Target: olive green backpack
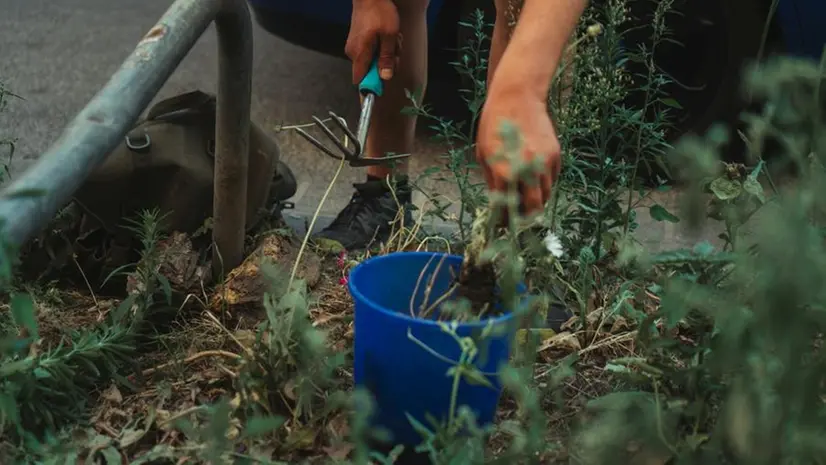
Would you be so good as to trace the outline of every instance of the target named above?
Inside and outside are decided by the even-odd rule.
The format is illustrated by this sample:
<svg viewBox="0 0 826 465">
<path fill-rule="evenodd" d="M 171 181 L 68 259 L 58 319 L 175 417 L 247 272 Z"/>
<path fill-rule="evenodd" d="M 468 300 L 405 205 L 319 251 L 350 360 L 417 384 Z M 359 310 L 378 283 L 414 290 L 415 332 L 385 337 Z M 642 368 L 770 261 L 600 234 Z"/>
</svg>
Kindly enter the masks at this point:
<svg viewBox="0 0 826 465">
<path fill-rule="evenodd" d="M 55 224 L 68 224 L 52 230 L 64 238 L 57 241 L 35 240 L 30 246 L 33 250 L 40 249 L 39 258 L 30 260 L 33 265 L 32 273 L 43 277 L 61 269 L 60 276 L 66 275 L 67 267 L 83 269 L 84 280 L 95 286 L 101 285 L 113 271 L 138 259 L 141 246 L 128 220 L 137 220 L 142 211 L 157 209 L 162 216 L 162 229 L 168 233 L 175 231 L 189 234 L 198 250 L 204 252 L 211 241 L 207 220 L 212 217 L 215 143 L 216 98 L 202 91 L 193 91 L 164 100 L 152 106 L 125 139 L 92 174 L 76 193 L 64 219 Z M 296 181 L 290 169 L 282 162 L 276 142 L 257 125 L 251 124 L 249 139 L 249 161 L 246 227 L 248 231 L 266 219 L 278 219 L 282 208 L 292 208 L 286 201 L 296 193 Z"/>
<path fill-rule="evenodd" d="M 164 230 L 192 233 L 201 228 L 212 215 L 215 143 L 216 98 L 212 95 L 196 90 L 161 101 L 154 105 L 99 168 L 93 173 L 76 193 L 74 200 L 93 221 L 110 233 L 116 234 L 122 231 L 126 219 L 134 218 L 143 210 L 160 209 Z M 249 167 L 248 176 L 246 228 L 251 229 L 268 214 L 277 214 L 284 201 L 295 194 L 296 188 L 295 178 L 287 166 L 280 162 L 280 155 L 277 143 L 259 127 L 252 122 L 249 139 Z"/>
</svg>

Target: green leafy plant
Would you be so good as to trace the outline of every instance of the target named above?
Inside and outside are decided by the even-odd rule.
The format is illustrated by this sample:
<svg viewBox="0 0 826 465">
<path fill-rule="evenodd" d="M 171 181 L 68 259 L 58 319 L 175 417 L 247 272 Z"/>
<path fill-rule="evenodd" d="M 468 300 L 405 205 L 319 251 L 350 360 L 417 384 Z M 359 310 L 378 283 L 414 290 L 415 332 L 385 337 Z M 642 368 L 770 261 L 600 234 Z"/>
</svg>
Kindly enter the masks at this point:
<svg viewBox="0 0 826 465">
<path fill-rule="evenodd" d="M 483 183 L 474 176 L 476 166 L 473 150 L 477 125 L 486 94 L 487 56 L 490 39 L 489 32 L 490 26 L 481 10 L 476 10 L 473 16 L 459 23 L 459 27 L 471 29 L 473 33 L 467 43 L 461 45 L 461 59 L 451 64 L 469 87 L 460 90 L 462 99 L 468 105 L 469 121 L 454 121 L 435 114 L 433 110 L 422 104 L 418 92 L 408 91 L 411 107 L 404 109 L 405 113 L 417 115 L 420 120 L 428 121 L 430 129 L 436 133 L 435 140 L 445 145 L 446 152 L 442 156 L 445 165 L 431 167 L 424 171 L 413 183 L 433 206 L 425 213 L 429 216 L 434 216 L 444 221 L 455 222 L 459 230 L 459 244 L 466 244 L 470 239 L 470 229 L 478 209 L 486 205 L 487 201 Z M 436 195 L 420 186 L 427 179 L 449 182 L 457 187 L 458 199 L 450 199 L 443 195 Z M 447 211 L 453 206 L 458 206 L 458 215 L 453 215 Z"/>
<path fill-rule="evenodd" d="M 768 147 L 771 140 L 780 142 L 801 173 L 794 189 L 779 195 L 755 217 L 753 213 L 766 200 L 757 179 L 762 163 L 747 175 L 742 168 L 713 162 L 720 138 L 716 130 L 705 139 L 688 139 L 674 151 L 686 179 L 696 179 L 693 188 L 698 196 L 706 189 L 711 189 L 710 218 L 722 218 L 725 227 L 723 252 L 706 245 L 691 252 L 676 252 L 641 260 L 649 270 L 658 270 L 655 290 L 662 300 L 658 309 L 647 319 L 648 331 L 639 330 L 642 358 L 622 361 L 624 375 L 635 378 L 640 390 L 613 393 L 593 403 L 594 423 L 579 434 L 582 463 L 619 463 L 615 457 L 625 457 L 631 448 L 674 463 L 766 463 L 817 462 L 823 458 L 822 446 L 810 439 L 822 434 L 822 319 L 819 315 L 823 297 L 819 288 L 824 260 L 822 220 L 814 212 L 822 211 L 823 169 L 819 162 L 823 148 L 818 128 L 824 101 L 818 95 L 826 74 L 814 63 L 785 58 L 755 68 L 744 83 L 746 92 L 763 103 L 763 112 L 749 115 L 751 147 Z M 747 236 L 736 236 L 736 230 L 750 217 L 754 227 Z M 686 206 L 688 214 L 698 208 L 699 198 L 688 196 Z M 793 148 L 806 147 L 801 153 Z"/>
<path fill-rule="evenodd" d="M 663 158 L 669 147 L 665 134 L 671 123 L 671 111 L 676 104 L 663 90 L 669 80 L 653 60 L 658 44 L 670 38 L 666 20 L 671 11 L 673 1 L 659 2 L 651 18 L 630 18 L 627 2 L 612 0 L 588 9 L 579 30 L 580 38 L 572 46 L 572 58 L 560 67 L 550 102 L 564 154 L 564 169 L 553 201 L 551 229 L 565 232 L 562 239 L 568 249 L 576 254 L 585 247 L 591 248 L 596 261 L 609 257 L 616 241 L 636 229 L 637 223 L 634 208 L 649 196 L 649 192 L 641 175 L 656 172 L 655 167 L 668 167 Z M 631 22 L 635 23 L 651 20 L 653 34 L 649 42 L 637 44 L 637 49 L 623 48 L 623 40 Z M 658 204 L 650 210 L 656 220 L 676 221 L 675 217 Z M 632 95 L 642 95 L 642 108 L 629 107 L 624 103 Z M 633 75 L 631 63 L 642 65 L 644 75 Z"/>
<path fill-rule="evenodd" d="M 144 244 L 143 259 L 132 276 L 141 284 L 108 315 L 107 320 L 98 326 L 81 332 L 73 330 L 65 339 L 50 347 L 41 347 L 38 335 L 35 307 L 30 295 L 14 294 L 10 303 L 11 311 L 20 330 L 20 336 L 10 350 L 3 354 L 0 386 L 0 419 L 5 433 L 30 441 L 56 430 L 84 414 L 96 386 L 105 381 L 113 380 L 127 387 L 133 385 L 125 376 L 126 370 L 134 369 L 134 358 L 141 332 L 146 329 L 145 323 L 147 316 L 160 301 L 163 290 L 154 265 L 156 244 L 159 239 L 157 212 L 144 212 L 133 228 Z"/>
</svg>

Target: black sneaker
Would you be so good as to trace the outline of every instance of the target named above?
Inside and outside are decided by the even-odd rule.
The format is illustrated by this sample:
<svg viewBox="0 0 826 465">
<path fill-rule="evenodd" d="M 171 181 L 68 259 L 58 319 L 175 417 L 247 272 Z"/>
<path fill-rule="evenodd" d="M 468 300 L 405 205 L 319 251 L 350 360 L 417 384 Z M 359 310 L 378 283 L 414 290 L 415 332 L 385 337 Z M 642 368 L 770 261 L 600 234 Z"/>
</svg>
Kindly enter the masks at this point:
<svg viewBox="0 0 826 465">
<path fill-rule="evenodd" d="M 404 210 L 403 224 L 408 227 L 413 223 L 411 211 L 412 199 L 411 191 L 405 179 L 397 181 L 394 191 L 389 190 L 386 180 L 372 180 L 354 185 L 356 191 L 352 197 L 350 202 L 339 214 L 328 227 L 314 236 L 314 242 L 321 247 L 333 252 L 344 250 L 352 251 L 364 249 L 371 245 L 382 243 L 388 239 L 398 218 L 400 205 Z"/>
</svg>

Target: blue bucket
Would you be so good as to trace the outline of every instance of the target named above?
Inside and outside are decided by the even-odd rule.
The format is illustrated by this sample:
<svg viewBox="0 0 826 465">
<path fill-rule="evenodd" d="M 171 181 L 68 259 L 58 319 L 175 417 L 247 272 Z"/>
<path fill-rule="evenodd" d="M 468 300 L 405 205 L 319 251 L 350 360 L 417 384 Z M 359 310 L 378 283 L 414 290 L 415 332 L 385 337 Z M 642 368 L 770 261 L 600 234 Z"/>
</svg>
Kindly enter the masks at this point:
<svg viewBox="0 0 826 465">
<path fill-rule="evenodd" d="M 435 274 L 429 298 L 431 302 L 448 291 L 464 259 L 460 256 L 426 252 L 399 252 L 371 258 L 356 266 L 349 275 L 349 289 L 355 303 L 354 380 L 356 385 L 368 388 L 376 403 L 376 411 L 370 423 L 391 432 L 393 443 L 414 446 L 420 444 L 423 438 L 414 429 L 407 418 L 408 414 L 427 427 L 433 429 L 428 416 L 445 423 L 448 419 L 453 379 L 446 371 L 453 365 L 436 357 L 407 335 L 410 334 L 441 356 L 457 362 L 462 352 L 455 339 L 444 331 L 436 321 L 411 317 L 410 304 L 415 290 L 414 309 L 418 310 L 424 298 L 426 285 Z M 468 406 L 475 413 L 478 425 L 490 424 L 493 420 L 501 393 L 501 385 L 496 374 L 509 357 L 515 328 L 513 313 L 509 312 L 492 320 L 459 324 L 457 334 L 463 337 L 477 337 L 490 323 L 496 329 L 483 339 L 475 339 L 480 354 L 476 366 L 494 387 L 470 384 L 463 380 L 460 384 L 456 406 Z M 416 287 L 422 272 L 427 270 L 417 292 Z"/>
</svg>

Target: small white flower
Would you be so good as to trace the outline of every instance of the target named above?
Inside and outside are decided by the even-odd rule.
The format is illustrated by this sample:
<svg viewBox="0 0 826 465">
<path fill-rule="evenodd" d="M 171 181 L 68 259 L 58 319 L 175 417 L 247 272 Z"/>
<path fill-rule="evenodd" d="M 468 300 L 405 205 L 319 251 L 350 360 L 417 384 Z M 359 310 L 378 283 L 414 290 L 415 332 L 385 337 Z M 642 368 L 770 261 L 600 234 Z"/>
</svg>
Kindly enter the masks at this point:
<svg viewBox="0 0 826 465">
<path fill-rule="evenodd" d="M 543 241 L 545 247 L 554 257 L 559 258 L 564 254 L 562 243 L 558 237 L 552 233 L 548 232 Z"/>
<path fill-rule="evenodd" d="M 602 25 L 597 23 L 598 24 L 593 24 L 588 27 L 587 30 L 587 35 L 591 37 L 595 37 L 601 34 L 602 32 Z"/>
</svg>

